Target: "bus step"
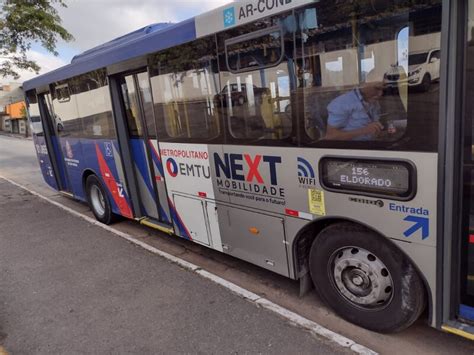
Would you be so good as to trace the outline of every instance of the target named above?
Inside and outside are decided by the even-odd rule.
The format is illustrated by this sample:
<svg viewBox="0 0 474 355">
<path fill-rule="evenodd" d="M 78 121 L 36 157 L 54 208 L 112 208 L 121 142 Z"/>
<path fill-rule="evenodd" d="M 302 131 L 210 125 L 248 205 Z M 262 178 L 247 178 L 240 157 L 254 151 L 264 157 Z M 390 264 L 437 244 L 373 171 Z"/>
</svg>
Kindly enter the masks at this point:
<svg viewBox="0 0 474 355">
<path fill-rule="evenodd" d="M 140 220 L 141 224 L 146 226 L 160 231 L 166 233 L 170 235 L 174 235 L 174 229 L 168 225 L 159 222 L 151 219 L 149 218 L 144 218 Z"/>
<path fill-rule="evenodd" d="M 462 337 L 463 337 L 470 340 L 474 340 L 474 327 L 471 326 L 467 324 L 462 323 L 458 321 L 450 321 L 440 327 L 445 331 Z"/>
<path fill-rule="evenodd" d="M 71 193 L 64 191 L 58 191 L 61 195 L 72 198 L 74 198 L 74 195 Z"/>
</svg>

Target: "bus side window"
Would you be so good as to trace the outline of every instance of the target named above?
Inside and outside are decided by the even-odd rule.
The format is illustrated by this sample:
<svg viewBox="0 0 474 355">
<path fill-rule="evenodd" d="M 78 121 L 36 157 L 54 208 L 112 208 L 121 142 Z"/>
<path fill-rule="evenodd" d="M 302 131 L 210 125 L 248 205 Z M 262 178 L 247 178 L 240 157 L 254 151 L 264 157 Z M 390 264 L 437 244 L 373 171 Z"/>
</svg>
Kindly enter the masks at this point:
<svg viewBox="0 0 474 355">
<path fill-rule="evenodd" d="M 40 115 L 39 106 L 35 91 L 30 91 L 26 93 L 27 99 L 27 112 L 30 124 L 32 134 L 38 136 L 44 136 L 43 128 L 41 119 Z"/>
<path fill-rule="evenodd" d="M 122 95 L 124 102 L 125 111 L 128 125 L 129 132 L 131 137 L 143 137 L 143 129 L 142 124 L 140 118 L 140 104 L 136 86 L 132 74 L 123 78 L 123 82 L 121 84 Z"/>
<path fill-rule="evenodd" d="M 380 13 L 376 7 L 358 7 L 356 3 L 341 7 L 337 4 L 315 4 L 297 11 L 298 27 L 296 38 L 296 57 L 298 93 L 304 104 L 304 134 L 301 138 L 303 145 L 317 143 L 324 147 L 364 148 L 375 149 L 393 146 L 394 142 L 410 142 L 412 149 L 433 149 L 433 143 L 436 144 L 438 111 L 436 103 L 438 98 L 440 31 L 440 4 L 414 11 L 409 7 L 392 10 L 389 1 L 381 0 L 380 7 L 387 9 Z"/>
<path fill-rule="evenodd" d="M 217 69 L 216 51 L 214 37 L 197 40 L 188 44 L 166 50 L 150 57 L 150 79 L 152 90 L 156 123 L 156 129 L 160 138 L 164 140 L 168 139 L 198 141 L 209 141 L 218 137 L 221 131 L 221 127 L 219 115 L 216 109 L 215 98 L 219 88 L 219 81 Z"/>
<path fill-rule="evenodd" d="M 112 114 L 112 108 L 107 78 L 105 70 L 101 69 L 74 78 L 75 84 L 74 94 L 76 93 L 78 110 L 84 126 L 84 136 L 88 138 L 115 138 L 116 134 Z"/>
<path fill-rule="evenodd" d="M 221 110 L 226 116 L 229 134 L 232 139 L 239 140 L 284 140 L 290 137 L 293 131 L 291 114 L 290 75 L 289 62 L 285 50 L 285 29 L 281 22 L 266 29 L 254 31 L 244 35 L 232 37 L 232 32 L 224 33 L 220 39 L 225 51 L 220 57 L 220 70 L 222 89 L 216 98 Z M 292 44 L 287 49 L 291 53 Z"/>
<path fill-rule="evenodd" d="M 76 99 L 78 98 L 73 94 L 70 91 L 69 83 L 65 82 L 60 82 L 55 85 L 52 93 L 53 115 L 53 122 L 57 132 L 60 137 L 81 137 L 83 134 L 83 129 L 82 120 L 79 114 Z"/>
</svg>

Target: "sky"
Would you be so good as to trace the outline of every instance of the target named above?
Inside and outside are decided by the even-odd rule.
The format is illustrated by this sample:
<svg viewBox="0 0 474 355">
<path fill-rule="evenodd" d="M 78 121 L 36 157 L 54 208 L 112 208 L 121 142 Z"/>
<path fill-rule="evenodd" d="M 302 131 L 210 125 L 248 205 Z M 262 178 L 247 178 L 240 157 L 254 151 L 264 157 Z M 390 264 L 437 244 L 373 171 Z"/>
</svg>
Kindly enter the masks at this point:
<svg viewBox="0 0 474 355">
<path fill-rule="evenodd" d="M 41 68 L 40 74 L 48 72 L 69 63 L 73 56 L 93 47 L 150 24 L 162 22 L 179 22 L 233 1 L 231 0 L 65 0 L 68 8 L 59 8 L 59 13 L 62 20 L 62 24 L 76 39 L 70 43 L 58 42 L 57 49 L 60 55 L 56 57 L 43 49 L 35 43 L 27 55 L 31 59 L 37 61 Z M 22 82 L 36 76 L 33 72 L 20 71 L 21 78 L 17 81 Z"/>
</svg>

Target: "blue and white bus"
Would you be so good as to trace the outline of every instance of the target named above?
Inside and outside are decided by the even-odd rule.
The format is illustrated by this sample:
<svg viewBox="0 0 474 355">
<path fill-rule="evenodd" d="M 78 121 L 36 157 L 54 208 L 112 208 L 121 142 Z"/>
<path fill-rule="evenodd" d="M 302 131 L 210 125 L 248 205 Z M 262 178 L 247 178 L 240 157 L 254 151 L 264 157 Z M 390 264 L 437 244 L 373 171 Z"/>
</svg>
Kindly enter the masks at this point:
<svg viewBox="0 0 474 355">
<path fill-rule="evenodd" d="M 377 332 L 397 332 L 411 325 L 427 307 L 430 325 L 474 339 L 474 181 L 473 128 L 474 56 L 474 0 L 429 0 L 315 1 L 308 0 L 242 0 L 177 24 L 153 24 L 75 56 L 70 64 L 24 83 L 30 117 L 41 117 L 42 129 L 36 129 L 34 139 L 41 168 L 47 184 L 64 194 L 88 203 L 99 222 L 112 223 L 117 217 L 128 218 L 241 259 L 301 282 L 304 291 L 313 283 L 320 296 L 340 317 Z"/>
</svg>

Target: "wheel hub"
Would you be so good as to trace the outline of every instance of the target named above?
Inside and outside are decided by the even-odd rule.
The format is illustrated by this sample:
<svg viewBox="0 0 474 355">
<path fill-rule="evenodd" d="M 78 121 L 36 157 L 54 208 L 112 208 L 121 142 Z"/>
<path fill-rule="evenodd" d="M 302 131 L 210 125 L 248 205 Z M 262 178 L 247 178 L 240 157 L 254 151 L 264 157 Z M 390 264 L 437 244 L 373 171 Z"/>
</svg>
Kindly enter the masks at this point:
<svg viewBox="0 0 474 355">
<path fill-rule="evenodd" d="M 105 199 L 101 191 L 97 186 L 93 185 L 91 188 L 91 202 L 96 213 L 102 216 L 105 214 Z"/>
<path fill-rule="evenodd" d="M 373 254 L 362 248 L 352 247 L 348 247 L 339 250 L 330 258 L 330 274 L 338 292 L 346 299 L 358 307 L 373 309 L 378 309 L 386 307 L 390 302 L 393 296 L 393 281 L 389 272 L 384 263 Z"/>
<path fill-rule="evenodd" d="M 362 286 L 365 280 L 364 281 L 363 277 L 359 276 L 356 276 L 352 278 L 352 283 L 357 286 Z"/>
<path fill-rule="evenodd" d="M 370 292 L 371 282 L 369 277 L 362 270 L 355 268 L 346 268 L 342 273 L 342 281 L 345 287 L 352 293 L 358 296 L 365 296 Z"/>
</svg>

